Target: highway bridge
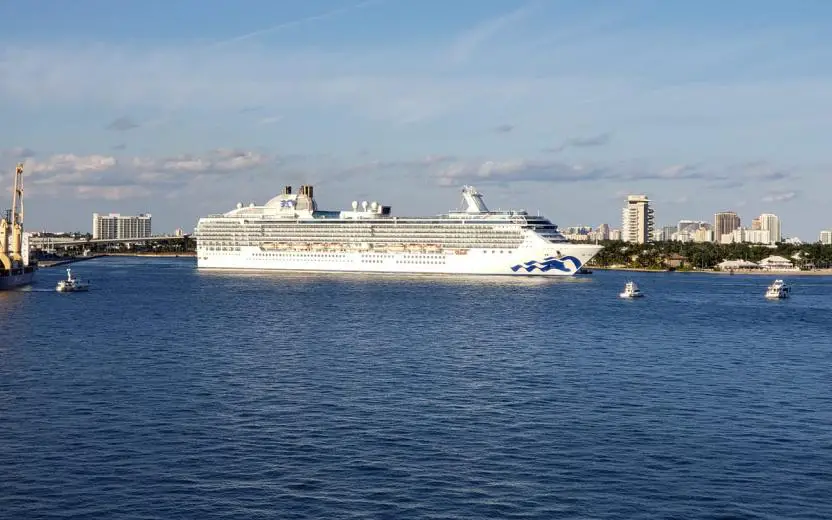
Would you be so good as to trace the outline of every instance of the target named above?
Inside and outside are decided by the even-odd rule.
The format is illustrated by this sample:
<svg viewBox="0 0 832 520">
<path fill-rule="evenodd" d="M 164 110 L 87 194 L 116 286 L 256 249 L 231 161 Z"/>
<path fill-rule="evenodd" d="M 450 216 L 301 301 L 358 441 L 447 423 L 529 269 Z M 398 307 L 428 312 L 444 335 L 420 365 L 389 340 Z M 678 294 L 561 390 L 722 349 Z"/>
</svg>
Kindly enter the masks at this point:
<svg viewBox="0 0 832 520">
<path fill-rule="evenodd" d="M 193 249 L 195 244 L 191 239 L 191 235 L 183 235 L 181 236 L 154 236 L 142 238 L 110 239 L 95 239 L 60 237 L 49 237 L 33 236 L 29 238 L 29 244 L 30 250 L 51 253 L 74 251 L 80 253 L 85 251 L 104 252 L 132 250 L 145 251 L 152 250 L 173 251 L 185 251 Z"/>
<path fill-rule="evenodd" d="M 73 246 L 94 245 L 125 244 L 129 243 L 142 244 L 150 242 L 164 242 L 187 241 L 191 235 L 184 235 L 180 236 L 154 236 L 142 238 L 106 239 L 89 239 L 83 238 L 79 239 L 50 237 L 40 237 L 34 236 L 29 239 L 30 246 L 41 247 Z"/>
</svg>

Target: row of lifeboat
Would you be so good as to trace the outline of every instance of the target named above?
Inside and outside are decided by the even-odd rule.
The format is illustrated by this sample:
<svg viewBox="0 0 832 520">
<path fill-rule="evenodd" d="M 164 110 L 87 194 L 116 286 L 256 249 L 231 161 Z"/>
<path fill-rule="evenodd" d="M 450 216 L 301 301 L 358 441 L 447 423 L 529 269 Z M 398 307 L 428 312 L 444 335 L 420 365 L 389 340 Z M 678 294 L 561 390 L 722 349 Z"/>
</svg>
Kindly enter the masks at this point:
<svg viewBox="0 0 832 520">
<path fill-rule="evenodd" d="M 366 243 L 335 243 L 313 242 L 273 242 L 261 245 L 261 249 L 268 251 L 307 252 L 361 252 L 388 253 L 404 253 L 408 252 L 419 253 L 440 253 L 462 255 L 468 254 L 468 249 L 446 249 L 439 245 L 433 244 L 420 244 L 416 243 L 408 244 L 373 245 Z"/>
</svg>

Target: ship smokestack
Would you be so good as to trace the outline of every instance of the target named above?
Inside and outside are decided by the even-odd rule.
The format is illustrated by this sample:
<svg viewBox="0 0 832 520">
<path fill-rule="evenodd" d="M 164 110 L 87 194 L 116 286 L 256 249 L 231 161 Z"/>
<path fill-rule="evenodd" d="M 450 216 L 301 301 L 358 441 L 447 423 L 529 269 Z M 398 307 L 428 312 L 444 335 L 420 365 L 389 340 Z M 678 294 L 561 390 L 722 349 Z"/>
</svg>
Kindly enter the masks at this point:
<svg viewBox="0 0 832 520">
<path fill-rule="evenodd" d="M 308 197 L 311 198 L 313 198 L 313 187 L 314 186 L 311 185 L 307 186 L 308 193 Z"/>
<path fill-rule="evenodd" d="M 283 194 L 288 195 L 290 195 L 292 192 L 292 188 L 290 185 L 286 185 L 283 190 Z"/>
</svg>

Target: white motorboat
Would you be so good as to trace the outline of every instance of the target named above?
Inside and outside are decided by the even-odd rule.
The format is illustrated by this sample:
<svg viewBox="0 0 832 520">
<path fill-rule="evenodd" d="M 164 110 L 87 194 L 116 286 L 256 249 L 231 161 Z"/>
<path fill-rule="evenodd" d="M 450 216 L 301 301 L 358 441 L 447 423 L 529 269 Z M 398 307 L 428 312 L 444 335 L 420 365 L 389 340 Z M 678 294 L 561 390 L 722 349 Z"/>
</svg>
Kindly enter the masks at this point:
<svg viewBox="0 0 832 520">
<path fill-rule="evenodd" d="M 783 282 L 783 280 L 777 279 L 770 285 L 769 285 L 765 294 L 765 298 L 770 299 L 784 299 L 789 297 L 790 293 L 790 287 Z"/>
<path fill-rule="evenodd" d="M 635 282 L 629 280 L 626 284 L 623 292 L 618 295 L 622 298 L 639 298 L 644 296 Z"/>
<path fill-rule="evenodd" d="M 78 292 L 87 291 L 89 288 L 89 283 L 81 280 L 80 278 L 73 278 L 70 268 L 67 268 L 67 278 L 58 282 L 56 288 L 56 292 Z"/>
</svg>

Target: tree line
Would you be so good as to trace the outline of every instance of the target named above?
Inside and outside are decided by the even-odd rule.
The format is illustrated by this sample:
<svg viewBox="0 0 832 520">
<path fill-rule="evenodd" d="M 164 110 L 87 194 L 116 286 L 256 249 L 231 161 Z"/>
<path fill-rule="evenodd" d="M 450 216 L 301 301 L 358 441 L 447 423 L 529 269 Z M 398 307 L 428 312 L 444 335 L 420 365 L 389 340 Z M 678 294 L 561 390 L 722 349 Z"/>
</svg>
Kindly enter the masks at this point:
<svg viewBox="0 0 832 520">
<path fill-rule="evenodd" d="M 789 259 L 797 266 L 803 268 L 832 268 L 832 245 L 824 245 L 817 243 L 800 245 L 781 243 L 773 246 L 744 243 L 720 244 L 705 242 L 689 242 L 667 241 L 639 244 L 616 241 L 599 242 L 603 249 L 589 264 L 599 267 L 621 266 L 631 268 L 664 269 L 672 266 L 678 269 L 713 269 L 721 262 L 727 260 L 747 260 L 755 263 L 769 256 L 775 255 Z"/>
</svg>

